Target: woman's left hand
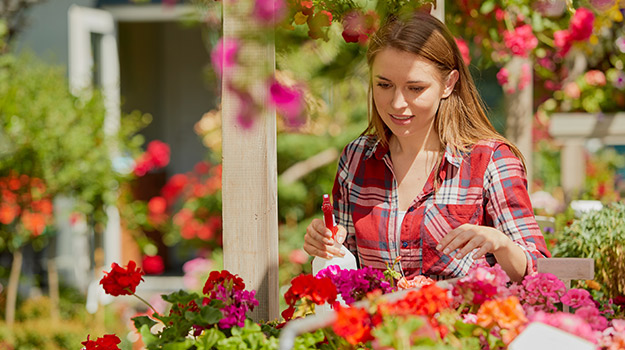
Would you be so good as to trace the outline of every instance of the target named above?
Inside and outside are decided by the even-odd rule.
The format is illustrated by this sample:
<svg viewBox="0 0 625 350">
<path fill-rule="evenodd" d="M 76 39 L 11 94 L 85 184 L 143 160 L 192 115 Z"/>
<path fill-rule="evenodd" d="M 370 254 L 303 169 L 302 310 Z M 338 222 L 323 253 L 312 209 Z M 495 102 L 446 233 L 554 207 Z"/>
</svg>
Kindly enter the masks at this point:
<svg viewBox="0 0 625 350">
<path fill-rule="evenodd" d="M 479 258 L 488 253 L 494 253 L 507 246 L 514 243 L 504 234 L 500 231 L 492 227 L 469 224 L 464 224 L 454 229 L 444 236 L 437 246 L 436 249 L 447 255 L 458 249 L 455 258 L 460 259 L 475 249 L 479 248 L 473 256 L 473 260 Z"/>
</svg>

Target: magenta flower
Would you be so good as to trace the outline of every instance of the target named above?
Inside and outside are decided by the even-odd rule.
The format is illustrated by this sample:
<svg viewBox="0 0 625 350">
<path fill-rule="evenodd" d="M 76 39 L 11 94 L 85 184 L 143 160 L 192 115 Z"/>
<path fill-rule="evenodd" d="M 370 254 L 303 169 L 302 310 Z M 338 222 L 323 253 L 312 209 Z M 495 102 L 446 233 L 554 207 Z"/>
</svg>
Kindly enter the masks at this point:
<svg viewBox="0 0 625 350">
<path fill-rule="evenodd" d="M 586 322 L 580 316 L 562 312 L 548 313 L 542 311 L 538 311 L 530 317 L 530 322 L 540 322 L 560 329 L 583 338 L 591 342 L 596 343 L 596 339 L 595 334 L 591 326 Z"/>
<path fill-rule="evenodd" d="M 556 311 L 556 308 L 554 304 L 560 302 L 560 298 L 565 293 L 566 288 L 563 282 L 554 275 L 549 273 L 540 273 L 530 276 L 526 276 L 522 282 L 524 289 L 521 290 L 519 297 L 523 304 L 527 304 L 531 306 L 540 306 L 543 310 L 550 311 Z"/>
<path fill-rule="evenodd" d="M 569 30 L 559 30 L 554 32 L 554 44 L 557 49 L 558 47 L 558 55 L 562 57 L 566 55 L 570 50 L 572 46 L 572 39 Z"/>
<path fill-rule="evenodd" d="M 509 73 L 507 69 L 502 67 L 496 75 L 496 77 L 500 86 L 502 86 L 506 85 L 509 81 Z"/>
<path fill-rule="evenodd" d="M 476 305 L 481 305 L 484 301 L 491 300 L 495 298 L 504 298 L 510 295 L 510 290 L 505 286 L 510 280 L 508 276 L 497 263 L 492 267 L 485 265 L 478 265 L 470 269 L 467 275 L 461 278 L 454 286 L 452 291 L 455 301 L 463 300 Z"/>
<path fill-rule="evenodd" d="M 254 5 L 253 16 L 262 24 L 266 26 L 270 26 L 277 22 L 281 21 L 284 17 L 286 13 L 286 5 L 284 0 L 256 0 Z"/>
<path fill-rule="evenodd" d="M 578 316 L 584 320 L 590 325 L 592 329 L 598 331 L 602 331 L 607 328 L 608 323 L 606 318 L 600 315 L 599 310 L 593 305 L 586 305 L 576 310 L 575 315 Z"/>
<path fill-rule="evenodd" d="M 589 305 L 594 307 L 594 302 L 593 302 L 589 292 L 587 290 L 574 288 L 569 290 L 562 296 L 561 301 L 563 304 L 576 309 L 585 306 Z"/>
<path fill-rule="evenodd" d="M 238 98 L 239 102 L 239 107 L 236 116 L 236 121 L 242 128 L 247 129 L 251 128 L 256 118 L 259 113 L 259 109 L 253 98 L 250 93 L 237 88 L 233 86 L 229 86 L 230 91 Z"/>
<path fill-rule="evenodd" d="M 467 44 L 463 39 L 459 38 L 455 38 L 455 41 L 458 47 L 464 61 L 465 65 L 469 65 L 471 60 L 470 52 L 469 48 Z"/>
<path fill-rule="evenodd" d="M 229 39 L 221 38 L 217 44 L 213 49 L 211 53 L 211 60 L 213 67 L 216 73 L 221 77 L 223 73 L 224 68 L 230 68 L 236 65 L 238 50 L 239 52 L 239 44 L 237 40 L 233 39 Z"/>
<path fill-rule="evenodd" d="M 507 48 L 515 55 L 523 57 L 528 57 L 529 53 L 537 46 L 538 42 L 537 38 L 534 36 L 533 31 L 531 25 L 528 24 L 517 27 L 514 31 L 505 31 L 503 34 L 504 43 Z"/>
<path fill-rule="evenodd" d="M 591 36 L 593 29 L 593 25 L 595 17 L 593 13 L 589 10 L 582 7 L 577 9 L 571 20 L 570 25 L 570 31 L 571 39 L 578 41 L 583 41 L 587 39 Z"/>
<path fill-rule="evenodd" d="M 305 108 L 303 94 L 299 88 L 285 86 L 274 80 L 271 83 L 269 88 L 270 92 L 270 99 L 277 109 L 285 118 L 288 125 L 293 126 L 298 126 L 303 124 L 305 120 L 303 114 Z"/>
</svg>

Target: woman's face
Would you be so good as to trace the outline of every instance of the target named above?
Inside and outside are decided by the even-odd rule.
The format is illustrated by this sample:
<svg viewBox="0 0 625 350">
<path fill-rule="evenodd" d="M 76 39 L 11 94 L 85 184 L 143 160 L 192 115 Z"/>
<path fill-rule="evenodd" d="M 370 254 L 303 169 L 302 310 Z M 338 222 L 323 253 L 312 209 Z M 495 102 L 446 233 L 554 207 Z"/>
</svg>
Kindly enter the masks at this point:
<svg viewBox="0 0 625 350">
<path fill-rule="evenodd" d="M 432 124 L 441 99 L 447 97 L 453 89 L 455 79 L 446 79 L 443 83 L 437 69 L 432 63 L 412 53 L 391 48 L 386 48 L 379 52 L 374 59 L 372 67 L 373 97 L 377 111 L 383 121 L 396 137 L 401 138 L 424 134 Z"/>
</svg>

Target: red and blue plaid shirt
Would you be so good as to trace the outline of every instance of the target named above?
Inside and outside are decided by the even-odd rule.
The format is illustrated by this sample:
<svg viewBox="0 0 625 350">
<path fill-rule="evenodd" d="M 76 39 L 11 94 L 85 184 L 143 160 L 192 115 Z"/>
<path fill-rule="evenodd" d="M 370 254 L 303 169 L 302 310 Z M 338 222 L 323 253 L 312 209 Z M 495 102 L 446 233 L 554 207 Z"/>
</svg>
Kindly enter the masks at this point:
<svg viewBox="0 0 625 350">
<path fill-rule="evenodd" d="M 348 232 L 344 245 L 357 257 L 360 265 L 383 269 L 401 255 L 400 270 L 407 278 L 423 275 L 436 279 L 442 279 L 463 276 L 476 263 L 486 261 L 492 266 L 496 261 L 492 253 L 475 260 L 468 253 L 462 260 L 439 252 L 435 247 L 445 234 L 465 223 L 494 227 L 505 234 L 525 251 L 527 258 L 527 273 L 535 271 L 537 259 L 550 256 L 540 229 L 535 220 L 527 189 L 527 181 L 522 163 L 505 144 L 498 141 L 481 141 L 467 154 L 455 155 L 447 147 L 440 167 L 431 173 L 421 193 L 416 197 L 400 223 L 398 206 L 397 183 L 393 174 L 389 149 L 372 137 L 362 136 L 347 145 L 340 158 L 333 190 L 334 206 L 337 224 L 343 225 Z M 434 175 L 440 178 L 438 190 L 434 191 Z"/>
</svg>

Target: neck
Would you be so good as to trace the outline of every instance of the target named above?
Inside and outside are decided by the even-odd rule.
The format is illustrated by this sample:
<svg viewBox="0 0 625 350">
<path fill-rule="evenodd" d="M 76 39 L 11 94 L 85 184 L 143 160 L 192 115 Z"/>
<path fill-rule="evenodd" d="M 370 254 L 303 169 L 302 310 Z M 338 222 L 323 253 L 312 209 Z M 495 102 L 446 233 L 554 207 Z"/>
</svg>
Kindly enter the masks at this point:
<svg viewBox="0 0 625 350">
<path fill-rule="evenodd" d="M 419 133 L 405 137 L 398 137 L 395 135 L 391 135 L 389 142 L 390 151 L 396 154 L 400 154 L 416 156 L 424 152 L 439 152 L 442 147 L 438 134 L 434 129 L 433 123 L 431 123 L 429 128 Z"/>
</svg>

